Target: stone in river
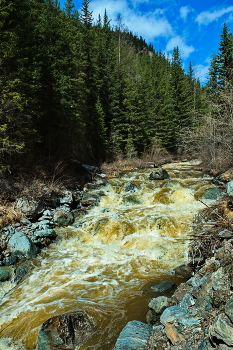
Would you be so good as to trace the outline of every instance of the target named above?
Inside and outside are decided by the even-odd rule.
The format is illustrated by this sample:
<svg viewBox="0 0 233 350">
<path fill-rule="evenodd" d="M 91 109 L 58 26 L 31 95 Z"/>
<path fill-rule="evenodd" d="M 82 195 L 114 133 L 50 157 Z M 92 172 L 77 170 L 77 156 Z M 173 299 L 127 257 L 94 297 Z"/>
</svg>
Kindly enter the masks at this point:
<svg viewBox="0 0 233 350">
<path fill-rule="evenodd" d="M 175 286 L 176 286 L 174 282 L 170 281 L 163 281 L 159 282 L 149 287 L 151 289 L 155 291 L 156 292 L 162 292 L 167 291 L 171 289 L 175 288 Z"/>
<path fill-rule="evenodd" d="M 94 331 L 94 324 L 90 317 L 83 311 L 79 311 L 75 313 L 64 314 L 51 318 L 45 322 L 43 324 L 38 334 L 38 343 L 37 350 L 52 350 L 56 349 L 69 350 L 76 350 L 90 338 Z"/>
<path fill-rule="evenodd" d="M 146 324 L 142 322 L 138 321 L 131 321 L 127 323 L 127 324 L 123 329 L 120 334 L 115 345 L 114 350 L 126 350 L 124 349 L 131 350 L 142 349 L 146 349 L 147 342 L 151 334 L 152 330 L 152 328 Z"/>
</svg>

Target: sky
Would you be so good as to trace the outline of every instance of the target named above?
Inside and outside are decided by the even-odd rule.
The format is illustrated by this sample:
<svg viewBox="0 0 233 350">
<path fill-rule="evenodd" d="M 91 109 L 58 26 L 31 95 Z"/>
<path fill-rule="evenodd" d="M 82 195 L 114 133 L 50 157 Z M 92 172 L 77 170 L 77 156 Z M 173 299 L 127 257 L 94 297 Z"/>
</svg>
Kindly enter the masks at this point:
<svg viewBox="0 0 233 350">
<path fill-rule="evenodd" d="M 133 33 L 144 39 L 148 44 L 152 43 L 155 50 L 164 52 L 169 59 L 175 46 L 179 47 L 185 70 L 191 62 L 195 70 L 195 74 L 204 84 L 208 75 L 208 68 L 213 54 L 218 52 L 221 30 L 225 21 L 232 34 L 233 32 L 233 0 L 224 0 L 220 2 L 219 0 L 91 0 L 89 7 L 95 22 L 99 15 L 103 18 L 105 8 L 112 27 L 117 25 L 116 17 L 119 13 L 122 18 L 122 22 L 123 26 Z M 82 0 L 73 0 L 77 10 L 80 10 L 82 6 Z M 60 1 L 61 8 L 63 8 L 65 0 Z"/>
</svg>

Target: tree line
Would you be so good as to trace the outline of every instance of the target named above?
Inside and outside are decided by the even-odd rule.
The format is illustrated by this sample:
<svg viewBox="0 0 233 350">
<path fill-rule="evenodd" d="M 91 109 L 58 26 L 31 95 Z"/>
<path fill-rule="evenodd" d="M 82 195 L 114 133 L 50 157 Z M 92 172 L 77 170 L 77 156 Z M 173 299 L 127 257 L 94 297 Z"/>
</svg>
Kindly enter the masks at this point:
<svg viewBox="0 0 233 350">
<path fill-rule="evenodd" d="M 231 75 L 230 70 L 224 73 L 221 69 L 225 62 L 220 60 L 229 56 L 223 52 L 218 58 L 218 71 L 213 70 L 217 62 L 213 59 L 208 86 L 204 90 L 196 77 L 191 62 L 187 71 L 183 69 L 179 48 L 175 47 L 170 58 L 146 43 L 144 39 L 133 34 L 124 27 L 119 16 L 117 26 L 112 27 L 106 11 L 95 23 L 89 8 L 89 0 L 84 0 L 80 13 L 76 10 L 72 0 L 67 0 L 63 10 L 56 0 L 2 0 L 0 11 L 0 89 L 1 93 L 0 112 L 0 169 L 6 169 L 25 159 L 32 162 L 38 158 L 56 160 L 69 157 L 87 161 L 97 164 L 120 153 L 129 157 L 139 156 L 150 149 L 156 143 L 171 152 L 176 152 L 182 131 L 196 126 L 196 118 L 206 107 L 206 96 L 216 83 L 222 86 Z"/>
</svg>

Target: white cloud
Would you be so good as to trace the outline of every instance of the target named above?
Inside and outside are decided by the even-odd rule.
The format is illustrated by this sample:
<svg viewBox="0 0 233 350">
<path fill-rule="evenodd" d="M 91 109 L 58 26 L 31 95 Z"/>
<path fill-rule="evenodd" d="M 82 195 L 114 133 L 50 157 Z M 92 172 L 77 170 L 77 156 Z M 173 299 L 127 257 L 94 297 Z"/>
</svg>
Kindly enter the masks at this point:
<svg viewBox="0 0 233 350">
<path fill-rule="evenodd" d="M 177 36 L 171 38 L 168 42 L 166 46 L 166 51 L 169 52 L 173 51 L 174 47 L 177 47 L 178 45 L 181 55 L 182 59 L 187 59 L 192 52 L 196 50 L 195 49 L 192 45 L 190 46 L 189 46 L 185 43 L 185 39 L 180 36 L 177 35 Z"/>
<path fill-rule="evenodd" d="M 232 12 L 233 12 L 233 6 L 229 6 L 229 7 L 221 9 L 222 10 L 217 10 L 210 12 L 212 11 L 206 11 L 201 13 L 196 17 L 196 21 L 200 24 L 208 25 L 210 23 L 216 20 L 225 14 Z"/>
<path fill-rule="evenodd" d="M 193 10 L 192 8 L 188 6 L 183 6 L 185 7 L 181 7 L 180 10 L 180 14 L 181 18 L 185 21 L 187 18 L 188 13 L 193 11 Z"/>
<path fill-rule="evenodd" d="M 108 17 L 112 26 L 116 25 L 116 16 L 120 13 L 122 17 L 122 23 L 131 31 L 135 34 L 141 35 L 145 40 L 149 42 L 153 41 L 157 37 L 167 37 L 173 34 L 172 28 L 170 24 L 163 14 L 165 10 L 157 9 L 152 12 L 142 13 L 130 8 L 126 0 L 94 0 L 90 2 L 90 9 L 93 13 L 93 18 L 97 20 L 99 13 L 103 17 L 104 12 L 106 8 Z M 133 3 L 145 2 L 148 0 L 137 0 Z"/>
<path fill-rule="evenodd" d="M 201 82 L 205 82 L 206 81 L 208 72 L 209 66 L 205 66 L 201 64 L 200 64 L 198 65 L 197 65 L 193 67 L 195 72 L 195 77 L 200 79 Z"/>
</svg>

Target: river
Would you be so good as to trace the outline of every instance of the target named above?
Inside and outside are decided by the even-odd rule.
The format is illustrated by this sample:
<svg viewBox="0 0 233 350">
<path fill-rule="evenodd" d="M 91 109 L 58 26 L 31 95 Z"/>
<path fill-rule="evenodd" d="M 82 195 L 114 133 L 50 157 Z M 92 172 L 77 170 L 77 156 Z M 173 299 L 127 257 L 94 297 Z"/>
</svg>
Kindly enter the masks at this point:
<svg viewBox="0 0 233 350">
<path fill-rule="evenodd" d="M 32 268 L 28 276 L 3 297 L 0 307 L 0 321 L 1 329 L 0 350 L 21 349 L 31 350 L 36 348 L 37 334 L 41 324 L 50 317 L 69 311 L 85 310 L 93 319 L 96 326 L 96 331 L 92 339 L 79 349 L 84 350 L 112 350 L 118 334 L 128 321 L 134 319 L 145 321 L 148 301 L 155 295 L 147 287 L 162 280 L 169 280 L 177 282 L 173 272 L 174 268 L 187 262 L 187 239 L 192 230 L 192 221 L 195 214 L 205 206 L 198 199 L 206 188 L 210 186 L 210 179 L 195 169 L 194 165 L 189 163 L 172 163 L 164 166 L 170 176 L 169 180 L 157 181 L 149 180 L 149 175 L 153 169 L 130 171 L 120 178 L 109 179 L 107 185 L 93 192 L 101 194 L 100 204 L 79 217 L 72 226 L 58 229 L 59 240 L 42 251 L 41 255 L 32 260 Z"/>
</svg>

